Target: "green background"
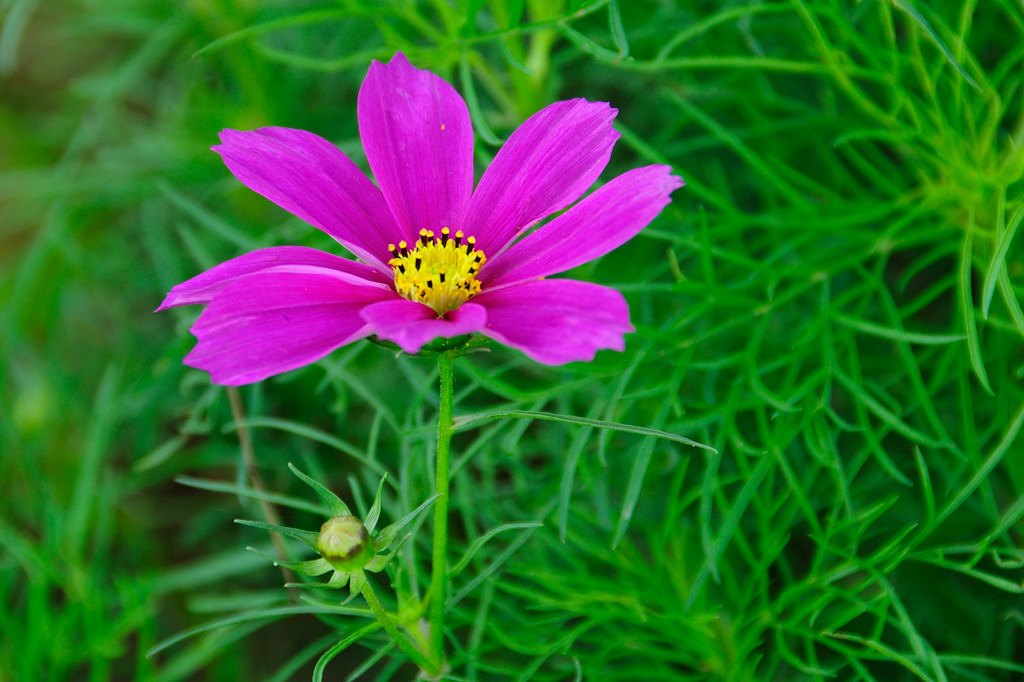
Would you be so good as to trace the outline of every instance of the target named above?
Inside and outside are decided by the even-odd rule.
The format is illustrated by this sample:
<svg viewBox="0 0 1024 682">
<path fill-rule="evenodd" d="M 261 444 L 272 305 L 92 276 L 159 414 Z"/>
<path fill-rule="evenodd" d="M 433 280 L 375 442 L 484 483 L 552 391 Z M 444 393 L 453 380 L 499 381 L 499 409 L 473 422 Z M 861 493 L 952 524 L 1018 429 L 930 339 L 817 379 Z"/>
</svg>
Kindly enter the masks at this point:
<svg viewBox="0 0 1024 682">
<path fill-rule="evenodd" d="M 448 651 L 454 680 L 1015 680 L 1024 677 L 1024 451 L 1018 437 L 1024 416 L 1024 256 L 1018 228 L 1024 215 L 1024 6 L 1015 1 L 805 0 L 770 2 L 270 2 L 234 0 L 1 0 L 0 36 L 0 680 L 304 680 L 322 653 L 367 621 L 332 611 L 343 595 L 309 589 L 291 601 L 277 569 L 245 546 L 271 551 L 268 536 L 231 520 L 261 517 L 238 446 L 238 433 L 251 429 L 257 468 L 287 525 L 315 530 L 324 516 L 285 465 L 294 463 L 363 510 L 386 470 L 383 523 L 396 520 L 428 496 L 437 371 L 428 359 L 402 357 L 363 341 L 320 362 L 239 392 L 248 416 L 241 431 L 225 390 L 182 365 L 196 308 L 152 314 L 171 285 L 261 245 L 302 244 L 338 251 L 325 236 L 243 187 L 209 149 L 221 129 L 277 125 L 308 129 L 335 142 L 362 165 L 354 102 L 368 63 L 399 51 L 450 81 L 468 99 L 477 134 L 478 173 L 520 121 L 550 102 L 576 96 L 613 103 L 621 136 L 604 179 L 646 163 L 669 163 L 688 183 L 654 224 L 618 251 L 570 274 L 624 291 L 637 329 L 623 354 L 602 352 L 594 363 L 549 369 L 495 344 L 456 363 L 456 414 L 502 409 L 540 410 L 659 428 L 714 446 L 718 454 L 648 437 L 527 419 L 490 422 L 455 438 L 451 534 L 454 559 L 490 530 L 516 523 L 488 540 L 453 580 Z M 411 679 L 414 672 L 373 634 L 327 664 L 325 679 Z M 429 524 L 420 521 L 390 575 L 400 589 L 423 592 L 429 561 Z M 148 657 L 149 649 L 195 626 L 201 631 Z M 272 616 L 294 606 L 309 613 Z"/>
</svg>

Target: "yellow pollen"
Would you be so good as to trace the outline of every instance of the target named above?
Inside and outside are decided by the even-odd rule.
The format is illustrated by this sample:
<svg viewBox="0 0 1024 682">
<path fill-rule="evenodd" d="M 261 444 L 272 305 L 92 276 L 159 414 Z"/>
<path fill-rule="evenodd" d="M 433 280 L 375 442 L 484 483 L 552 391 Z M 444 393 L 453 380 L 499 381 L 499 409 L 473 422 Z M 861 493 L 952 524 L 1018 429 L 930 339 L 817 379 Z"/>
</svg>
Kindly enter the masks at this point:
<svg viewBox="0 0 1024 682">
<path fill-rule="evenodd" d="M 486 260 L 485 254 L 475 249 L 475 238 L 471 236 L 467 240 L 461 230 L 452 235 L 449 227 L 444 227 L 436 237 L 433 231 L 420 230 L 418 240 L 411 246 L 402 240 L 397 247 L 390 243 L 388 249 L 392 256 L 388 263 L 394 270 L 396 291 L 404 298 L 426 304 L 435 310 L 439 316 L 457 308 L 474 295 L 480 292 L 481 286 L 476 277 Z"/>
</svg>

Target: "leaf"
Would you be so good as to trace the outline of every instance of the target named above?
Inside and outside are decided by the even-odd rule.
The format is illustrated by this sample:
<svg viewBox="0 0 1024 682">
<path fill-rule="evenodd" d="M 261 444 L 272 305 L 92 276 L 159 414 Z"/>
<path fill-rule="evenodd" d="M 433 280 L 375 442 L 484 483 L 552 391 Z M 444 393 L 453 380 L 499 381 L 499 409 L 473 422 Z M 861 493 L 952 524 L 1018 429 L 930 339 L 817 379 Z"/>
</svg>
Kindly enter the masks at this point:
<svg viewBox="0 0 1024 682">
<path fill-rule="evenodd" d="M 309 561 L 293 562 L 289 562 L 283 561 L 276 557 L 250 546 L 245 549 L 269 560 L 276 566 L 282 566 L 304 575 L 313 577 L 325 574 L 333 569 L 329 563 L 321 557 Z"/>
<path fill-rule="evenodd" d="M 868 394 L 866 390 L 843 372 L 836 367 L 833 370 L 833 375 L 844 388 L 868 410 L 903 436 L 923 446 L 940 449 L 947 449 L 948 445 L 927 435 L 908 425 L 876 399 Z M 910 485 L 909 481 L 897 471 L 898 476 L 905 485 Z"/>
<path fill-rule="evenodd" d="M 982 311 L 983 317 L 987 318 L 991 301 L 993 297 L 999 273 L 1006 269 L 1005 261 L 1011 243 L 1024 218 L 1024 206 L 1021 206 L 1014 215 L 1008 229 L 1001 235 L 986 272 L 983 285 L 982 300 Z"/>
<path fill-rule="evenodd" d="M 383 570 L 397 554 L 401 548 L 411 537 L 411 532 L 404 535 L 392 551 L 386 554 L 378 554 L 373 557 L 364 569 L 371 572 L 377 573 Z"/>
<path fill-rule="evenodd" d="M 372 622 L 360 628 L 341 640 L 324 653 L 317 662 L 312 677 L 313 682 L 322 682 L 324 670 L 327 664 L 348 647 L 372 633 L 381 628 L 380 624 L 376 622 Z"/>
<path fill-rule="evenodd" d="M 364 526 L 368 533 L 372 533 L 375 528 L 379 518 L 381 506 L 382 491 L 387 474 L 381 478 L 374 501 L 364 521 Z"/>
<path fill-rule="evenodd" d="M 281 526 L 274 525 L 262 522 L 242 519 L 235 519 L 235 523 L 279 533 L 286 536 L 291 537 L 304 543 L 316 551 L 317 545 L 318 533 L 304 530 Z"/>
<path fill-rule="evenodd" d="M 398 521 L 388 526 L 382 530 L 374 540 L 373 546 L 375 551 L 379 552 L 388 548 L 394 539 L 395 535 L 418 515 L 422 511 L 432 504 L 441 494 L 435 494 L 429 498 L 416 508 Z"/>
<path fill-rule="evenodd" d="M 612 549 L 617 547 L 628 529 L 633 513 L 641 495 L 643 480 L 651 460 L 656 442 L 655 438 L 646 438 L 639 447 L 638 454 L 634 459 L 617 523 L 614 532 L 611 544 Z M 658 425 L 664 422 L 670 410 L 671 402 L 666 400 L 656 419 Z"/>
<path fill-rule="evenodd" d="M 543 526 L 543 523 L 535 522 L 523 522 L 519 523 L 511 523 L 502 525 L 491 530 L 479 537 L 472 543 L 463 556 L 456 565 L 449 570 L 448 574 L 449 578 L 455 576 L 465 568 L 479 550 L 493 537 L 503 532 L 510 530 L 528 528 L 535 528 Z"/>
<path fill-rule="evenodd" d="M 278 505 L 322 515 L 328 513 L 327 508 L 321 505 L 282 495 L 255 490 L 246 486 L 218 481 L 196 478 L 188 476 L 177 476 L 174 480 L 181 485 L 209 491 L 226 493 L 243 497 L 271 502 Z"/>
<path fill-rule="evenodd" d="M 1024 424 L 1024 403 L 1022 405 L 999 443 L 989 456 L 964 487 L 945 504 L 936 516 L 935 520 L 928 528 L 932 528 L 941 523 L 960 507 L 1002 459 L 1016 439 L 1019 432 Z"/>
<path fill-rule="evenodd" d="M 196 224 L 200 226 L 210 234 L 216 235 L 225 241 L 245 250 L 253 250 L 259 246 L 256 241 L 230 224 L 228 222 L 163 180 L 158 180 L 156 186 L 163 196 L 172 204 L 194 220 Z"/>
<path fill-rule="evenodd" d="M 829 318 L 846 326 L 871 335 L 919 345 L 939 345 L 955 343 L 966 338 L 965 334 L 933 334 L 909 332 L 902 330 L 875 324 L 869 321 L 835 312 L 831 312 Z"/>
<path fill-rule="evenodd" d="M 491 129 L 479 104 L 468 58 L 469 51 L 464 49 L 460 58 L 459 73 L 462 90 L 466 104 L 471 116 L 474 131 L 488 144 L 494 146 L 499 146 L 503 142 Z"/>
<path fill-rule="evenodd" d="M 491 562 L 477 574 L 457 593 L 449 597 L 446 607 L 450 609 L 502 568 L 505 564 L 532 535 L 536 528 L 531 527 L 524 529 L 522 533 Z M 545 518 L 554 507 L 554 503 L 549 503 L 538 513 L 537 518 Z"/>
<path fill-rule="evenodd" d="M 206 45 L 192 54 L 193 58 L 219 51 L 231 44 L 245 39 L 276 31 L 285 28 L 310 24 L 319 24 L 334 19 L 344 19 L 350 16 L 351 9 L 331 9 L 329 10 L 320 10 L 286 17 L 250 26 L 217 39 Z"/>
<path fill-rule="evenodd" d="M 967 338 L 967 344 L 970 363 L 979 381 L 984 389 L 989 395 L 994 396 L 989 381 L 982 357 L 975 316 L 975 312 L 971 288 L 972 256 L 972 242 L 974 223 L 973 214 L 970 223 L 966 231 L 960 254 L 959 286 L 958 291 L 962 318 Z"/>
<path fill-rule="evenodd" d="M 611 62 L 616 62 L 620 59 L 618 53 L 602 46 L 582 33 L 571 27 L 565 23 L 559 23 L 555 26 L 566 38 L 582 51 L 593 56 L 602 61 Z"/>
<path fill-rule="evenodd" d="M 366 454 L 346 442 L 320 430 L 300 423 L 287 420 L 269 417 L 250 417 L 244 420 L 230 423 L 224 427 L 225 431 L 246 427 L 251 428 L 276 428 L 329 446 L 352 457 L 369 468 L 378 475 L 383 476 L 387 471 L 378 463 L 368 458 Z"/>
<path fill-rule="evenodd" d="M 116 436 L 119 419 L 118 405 L 123 399 L 123 393 L 119 386 L 121 379 L 121 368 L 114 364 L 109 364 L 103 374 L 95 398 L 92 403 L 93 413 L 86 432 L 81 453 L 78 459 L 80 463 L 70 504 L 65 517 L 67 521 L 64 527 L 62 541 L 74 557 L 83 552 L 88 543 L 88 538 L 95 530 L 92 524 L 98 507 L 97 499 L 101 499 L 101 485 L 104 459 L 111 454 L 111 443 Z"/>
<path fill-rule="evenodd" d="M 517 418 L 524 418 L 573 424 L 583 426 L 588 426 L 659 438 L 672 441 L 715 452 L 718 452 L 712 447 L 672 433 L 649 428 L 601 420 L 538 411 L 516 410 L 506 410 L 459 416 L 454 419 L 454 427 L 456 431 L 468 430 L 484 422 L 496 419 Z"/>
<path fill-rule="evenodd" d="M 747 508 L 772 465 L 772 457 L 764 455 L 750 474 L 728 512 L 723 522 L 718 534 L 711 547 L 711 554 L 705 556 L 704 562 L 694 579 L 687 599 L 683 608 L 684 613 L 688 613 L 701 593 L 701 589 L 708 576 L 716 571 L 716 565 L 723 554 L 738 527 Z"/>
<path fill-rule="evenodd" d="M 617 0 L 613 0 L 609 3 L 608 10 L 609 22 L 612 39 L 618 51 L 617 58 L 620 59 L 627 57 L 629 53 L 629 47 Z"/>
<path fill-rule="evenodd" d="M 937 33 L 931 26 L 925 18 L 916 8 L 910 0 L 893 0 L 895 5 L 909 16 L 924 30 L 950 63 L 970 85 L 980 92 L 982 88 L 965 70 Z"/>
<path fill-rule="evenodd" d="M 565 543 L 567 535 L 569 511 L 575 475 L 581 454 L 593 431 L 593 427 L 585 427 L 577 432 L 563 459 L 562 475 L 560 480 L 558 498 L 558 512 L 557 512 L 560 541 Z M 595 400 L 594 414 L 600 413 L 600 403 Z"/>
<path fill-rule="evenodd" d="M 344 516 L 351 515 L 349 508 L 343 501 L 332 492 L 324 486 L 296 468 L 293 464 L 289 462 L 288 467 L 297 477 L 313 489 L 314 491 L 330 509 L 333 516 Z"/>
<path fill-rule="evenodd" d="M 274 608 L 257 610 L 245 612 L 206 623 L 179 633 L 162 641 L 147 651 L 146 656 L 151 657 L 177 643 L 205 632 L 226 626 L 251 621 L 265 619 L 269 620 L 291 615 L 307 614 L 330 613 L 329 610 L 316 606 L 287 606 Z"/>
</svg>

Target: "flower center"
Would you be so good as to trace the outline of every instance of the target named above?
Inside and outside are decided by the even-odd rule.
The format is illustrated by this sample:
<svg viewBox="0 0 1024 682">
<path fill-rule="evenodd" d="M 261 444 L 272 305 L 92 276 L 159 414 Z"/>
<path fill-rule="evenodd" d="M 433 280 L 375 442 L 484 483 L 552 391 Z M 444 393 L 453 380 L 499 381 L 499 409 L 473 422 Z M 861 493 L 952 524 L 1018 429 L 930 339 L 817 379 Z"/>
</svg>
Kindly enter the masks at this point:
<svg viewBox="0 0 1024 682">
<path fill-rule="evenodd" d="M 396 291 L 404 298 L 426 304 L 432 308 L 440 315 L 457 308 L 472 296 L 480 292 L 481 286 L 476 277 L 486 259 L 484 252 L 475 250 L 475 237 L 465 238 L 461 230 L 452 236 L 448 227 L 443 227 L 439 237 L 429 230 L 421 230 L 419 240 L 410 247 L 404 240 L 397 247 L 392 243 L 387 247 L 392 256 L 388 263 L 394 270 Z"/>
</svg>

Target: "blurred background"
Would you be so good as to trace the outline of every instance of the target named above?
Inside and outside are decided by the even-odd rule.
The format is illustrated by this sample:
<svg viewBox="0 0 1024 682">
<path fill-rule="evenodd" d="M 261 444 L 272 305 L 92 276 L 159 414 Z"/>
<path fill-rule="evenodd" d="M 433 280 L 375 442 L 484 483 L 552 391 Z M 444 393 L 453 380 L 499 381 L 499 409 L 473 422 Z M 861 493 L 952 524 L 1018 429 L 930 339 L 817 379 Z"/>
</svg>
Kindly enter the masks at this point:
<svg viewBox="0 0 1024 682">
<path fill-rule="evenodd" d="M 428 359 L 402 358 L 364 341 L 321 362 L 241 391 L 246 420 L 205 374 L 182 366 L 197 309 L 152 313 L 170 287 L 217 263 L 263 245 L 302 244 L 339 252 L 325 236 L 243 187 L 209 149 L 221 129 L 275 125 L 307 129 L 333 141 L 364 167 L 355 114 L 356 95 L 371 59 L 388 60 L 397 49 L 454 84 L 469 103 L 477 135 L 478 172 L 522 119 L 555 100 L 576 97 L 612 102 L 622 136 L 603 180 L 638 165 L 669 162 L 688 182 L 654 225 L 614 254 L 570 274 L 624 291 L 638 329 L 622 354 L 602 353 L 593 364 L 548 369 L 500 346 L 459 361 L 457 410 L 538 409 L 661 428 L 716 446 L 716 455 L 625 434 L 524 421 L 502 422 L 458 437 L 452 539 L 457 552 L 502 523 L 539 521 L 543 528 L 502 532 L 478 551 L 454 586 L 451 679 L 782 680 L 1012 680 L 1024 677 L 1022 371 L 1024 256 L 1018 233 L 1024 205 L 1024 6 L 1011 0 L 592 1 L 484 0 L 281 2 L 262 0 L 0 0 L 0 680 L 308 680 L 320 655 L 356 626 L 315 600 L 291 601 L 276 568 L 244 547 L 270 549 L 267 536 L 231 520 L 260 517 L 238 449 L 240 423 L 254 432 L 257 466 L 270 490 L 281 493 L 284 523 L 312 530 L 322 521 L 309 494 L 284 467 L 290 460 L 363 508 L 386 470 L 385 523 L 396 519 L 427 497 L 436 372 Z M 412 679 L 371 636 L 329 663 L 326 679 Z M 414 593 L 423 586 L 428 534 L 420 531 L 391 579 Z M 216 624 L 146 656 L 173 635 Z"/>
</svg>

